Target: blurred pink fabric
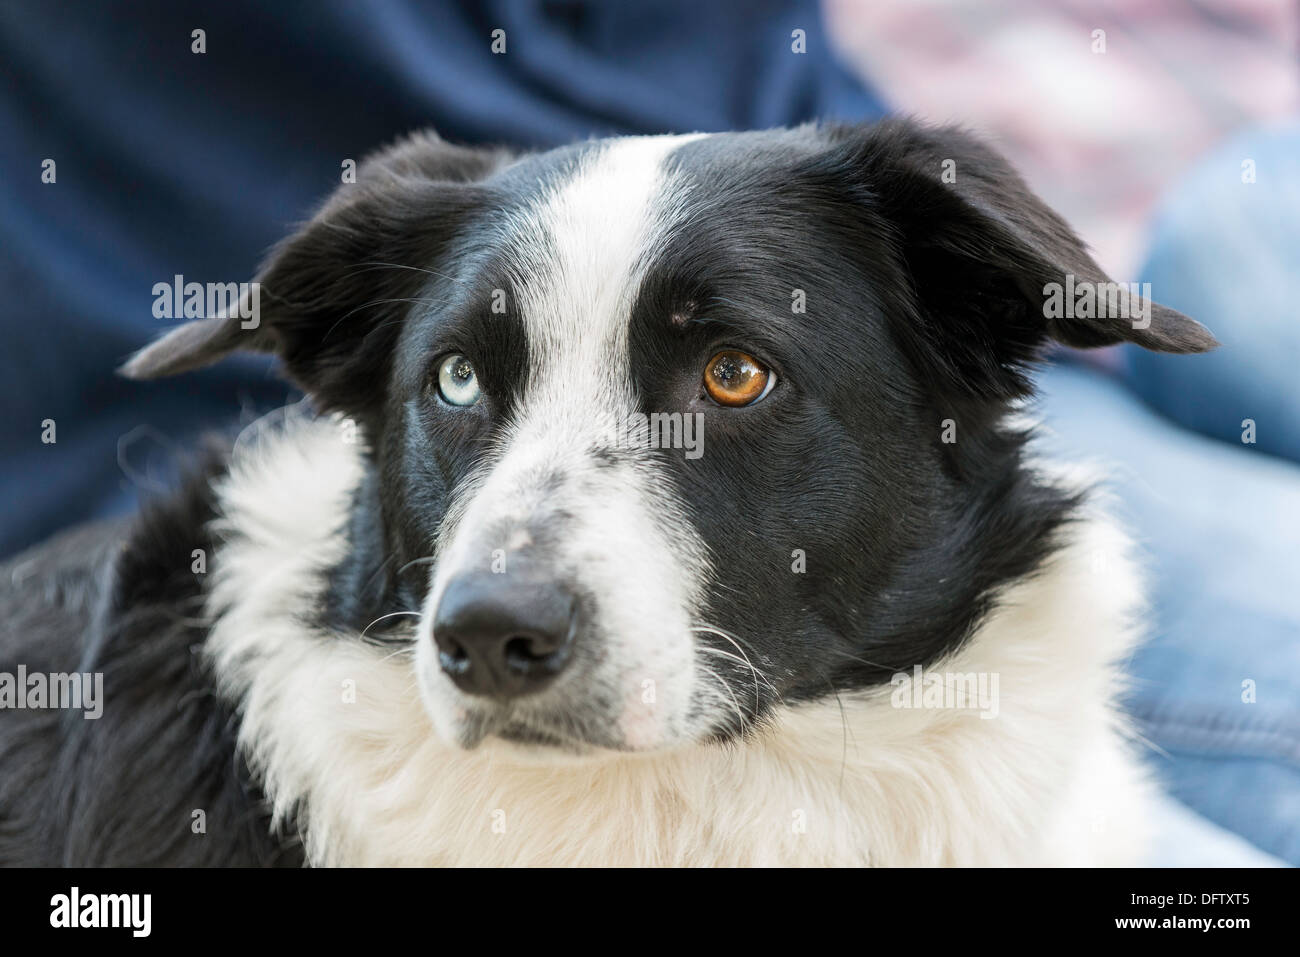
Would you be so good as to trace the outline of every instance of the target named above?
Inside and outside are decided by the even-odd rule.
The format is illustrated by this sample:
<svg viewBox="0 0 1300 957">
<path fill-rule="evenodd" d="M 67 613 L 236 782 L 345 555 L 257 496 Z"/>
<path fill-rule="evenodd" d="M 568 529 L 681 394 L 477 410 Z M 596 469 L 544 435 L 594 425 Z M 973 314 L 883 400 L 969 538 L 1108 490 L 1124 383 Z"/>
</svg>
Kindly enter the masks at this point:
<svg viewBox="0 0 1300 957">
<path fill-rule="evenodd" d="M 894 109 L 930 120 L 958 122 L 990 137 L 1012 160 L 1038 192 L 1074 225 L 1117 281 L 1134 281 L 1144 252 L 1147 218 L 1158 198 L 1202 152 L 1236 131 L 1300 112 L 1300 70 L 1297 66 L 1300 6 L 1292 0 L 1128 0 L 1124 2 L 1070 2 L 1066 0 L 927 0 L 882 4 L 861 0 L 825 0 L 825 13 L 833 39 L 847 63 L 872 82 Z M 1104 53 L 1099 50 L 1097 31 L 1104 31 Z"/>
</svg>

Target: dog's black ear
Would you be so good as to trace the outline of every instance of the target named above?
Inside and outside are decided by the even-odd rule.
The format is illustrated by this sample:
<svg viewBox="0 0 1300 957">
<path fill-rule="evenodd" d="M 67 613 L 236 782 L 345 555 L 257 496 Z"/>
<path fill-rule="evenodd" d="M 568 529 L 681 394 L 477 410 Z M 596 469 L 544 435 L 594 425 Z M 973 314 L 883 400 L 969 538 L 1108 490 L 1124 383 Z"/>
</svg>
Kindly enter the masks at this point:
<svg viewBox="0 0 1300 957">
<path fill-rule="evenodd" d="M 311 220 L 274 248 L 237 309 L 219 317 L 199 319 L 177 328 L 135 354 L 118 370 L 127 377 L 146 380 L 206 366 L 239 349 L 278 354 L 290 378 L 331 408 L 352 409 L 373 402 L 378 392 L 376 373 L 386 363 L 406 310 L 434 273 L 430 271 L 456 238 L 458 227 L 484 203 L 484 188 L 476 183 L 510 159 L 502 150 L 454 146 L 429 133 L 418 133 L 363 160 L 356 172 L 356 182 L 342 184 Z"/>
<path fill-rule="evenodd" d="M 864 203 L 885 219 L 912 286 L 913 314 L 904 317 L 898 334 L 915 350 L 922 351 L 950 385 L 1002 397 L 1027 393 L 1026 365 L 1038 355 L 1048 338 L 1076 347 L 1092 347 L 1128 341 L 1158 352 L 1201 353 L 1218 345 L 1208 329 L 1180 313 L 1129 292 L 1129 284 L 1113 284 L 1065 221 L 1040 200 L 1000 155 L 970 134 L 957 128 L 931 128 L 906 120 L 892 120 L 871 126 L 835 127 L 828 132 Z"/>
</svg>

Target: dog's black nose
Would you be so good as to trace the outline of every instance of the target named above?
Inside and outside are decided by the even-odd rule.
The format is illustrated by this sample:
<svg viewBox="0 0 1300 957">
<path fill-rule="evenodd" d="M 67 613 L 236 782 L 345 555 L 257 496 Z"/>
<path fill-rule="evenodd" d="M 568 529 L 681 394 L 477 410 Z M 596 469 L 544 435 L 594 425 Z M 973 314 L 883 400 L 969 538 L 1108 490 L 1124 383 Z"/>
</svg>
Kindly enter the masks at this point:
<svg viewBox="0 0 1300 957">
<path fill-rule="evenodd" d="M 553 680 L 569 661 L 573 637 L 574 605 L 571 595 L 555 584 L 532 581 L 520 575 L 481 572 L 456 576 L 445 587 L 434 616 L 433 632 L 442 668 L 464 692 L 506 698 L 536 692 Z"/>
</svg>

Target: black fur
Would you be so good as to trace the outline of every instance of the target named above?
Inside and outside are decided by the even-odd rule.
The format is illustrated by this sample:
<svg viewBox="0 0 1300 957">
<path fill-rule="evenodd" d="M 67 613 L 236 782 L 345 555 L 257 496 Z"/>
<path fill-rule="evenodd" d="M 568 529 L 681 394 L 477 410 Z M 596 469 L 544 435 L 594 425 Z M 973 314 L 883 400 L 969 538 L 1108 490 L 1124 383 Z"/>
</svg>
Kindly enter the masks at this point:
<svg viewBox="0 0 1300 957">
<path fill-rule="evenodd" d="M 66 534 L 0 567 L 0 611 L 5 623 L 0 645 L 0 670 L 103 672 L 103 716 L 89 721 L 78 711 L 20 710 L 5 712 L 0 737 L 0 863 L 8 866 L 301 865 L 301 848 L 294 832 L 272 836 L 262 797 L 235 752 L 236 717 L 214 694 L 211 678 L 197 655 L 207 631 L 202 616 L 203 576 L 192 573 L 195 548 L 211 557 L 214 546 L 204 527 L 212 515 L 211 482 L 223 469 L 224 450 L 208 452 L 206 463 L 174 496 L 145 510 L 131 522 L 92 526 Z M 195 810 L 204 812 L 204 833 L 196 833 Z"/>
</svg>

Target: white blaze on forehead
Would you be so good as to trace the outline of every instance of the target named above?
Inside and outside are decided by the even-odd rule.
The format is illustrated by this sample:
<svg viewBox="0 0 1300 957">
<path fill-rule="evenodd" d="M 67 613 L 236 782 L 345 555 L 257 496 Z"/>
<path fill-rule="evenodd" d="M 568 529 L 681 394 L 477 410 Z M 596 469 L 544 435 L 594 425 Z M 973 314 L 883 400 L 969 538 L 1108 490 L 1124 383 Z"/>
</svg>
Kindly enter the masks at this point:
<svg viewBox="0 0 1300 957">
<path fill-rule="evenodd" d="M 529 362 L 522 398 L 488 469 L 468 483 L 454 502 L 443 531 L 452 533 L 471 506 L 491 503 L 492 517 L 522 519 L 537 506 L 548 477 L 579 474 L 590 468 L 590 452 L 624 427 L 637 405 L 632 391 L 628 345 L 630 313 L 655 248 L 682 215 L 683 194 L 663 165 L 676 148 L 708 134 L 632 137 L 602 141 L 577 161 L 575 169 L 534 203 L 514 215 L 509 231 L 512 237 L 511 311 L 520 315 L 528 342 Z M 646 476 L 648 497 L 661 491 L 653 476 Z"/>
<path fill-rule="evenodd" d="M 575 171 L 524 215 L 523 251 L 514 284 L 530 350 L 530 378 L 521 412 L 570 418 L 560 410 L 575 407 L 584 419 L 591 422 L 594 410 L 603 415 L 633 412 L 628 386 L 628 327 L 631 309 L 652 253 L 680 212 L 680 200 L 663 165 L 672 151 L 704 134 L 684 136 L 632 137 L 607 141 L 582 158 Z"/>
</svg>

